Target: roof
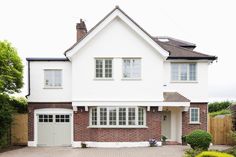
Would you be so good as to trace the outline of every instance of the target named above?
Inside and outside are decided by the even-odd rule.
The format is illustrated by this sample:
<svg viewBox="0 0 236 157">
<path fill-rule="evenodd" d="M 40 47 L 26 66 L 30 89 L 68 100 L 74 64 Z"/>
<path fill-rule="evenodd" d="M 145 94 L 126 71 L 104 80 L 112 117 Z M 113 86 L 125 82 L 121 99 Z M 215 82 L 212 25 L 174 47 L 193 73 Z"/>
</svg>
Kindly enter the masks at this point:
<svg viewBox="0 0 236 157">
<path fill-rule="evenodd" d="M 190 100 L 185 97 L 177 92 L 165 92 L 163 93 L 164 101 L 165 102 L 190 102 Z"/>
<path fill-rule="evenodd" d="M 27 61 L 70 61 L 66 58 L 26 58 Z"/>
<path fill-rule="evenodd" d="M 179 59 L 196 60 L 216 60 L 217 58 L 218 57 L 209 55 L 194 51 L 190 49 L 177 46 L 173 45 L 163 42 L 157 40 L 156 42 L 164 49 L 169 52 L 169 58 L 168 56 L 167 60 L 170 59 Z"/>
<path fill-rule="evenodd" d="M 162 42 L 170 44 L 170 45 L 182 47 L 192 49 L 192 51 L 195 47 L 196 49 L 196 44 L 185 41 L 178 39 L 166 36 L 156 36 L 158 37 L 154 37 L 153 36 L 154 40 L 158 40 Z"/>
<path fill-rule="evenodd" d="M 168 55 L 167 59 L 178 59 L 197 60 L 215 60 L 218 58 L 215 56 L 213 56 L 201 53 L 192 50 L 197 46 L 193 43 L 192 43 L 177 39 L 170 37 L 153 37 L 147 32 L 130 17 L 122 10 L 118 7 L 120 6 L 117 6 L 110 12 L 99 22 L 91 29 L 88 32 L 88 33 L 77 42 L 70 47 L 70 48 L 65 51 L 64 55 L 66 56 L 66 53 L 71 50 L 75 47 L 87 36 L 97 27 L 110 15 L 117 9 L 121 12 L 149 37 L 158 44 L 161 48 L 169 53 L 169 57 Z M 168 40 L 167 42 L 163 42 L 160 40 L 164 39 Z"/>
</svg>

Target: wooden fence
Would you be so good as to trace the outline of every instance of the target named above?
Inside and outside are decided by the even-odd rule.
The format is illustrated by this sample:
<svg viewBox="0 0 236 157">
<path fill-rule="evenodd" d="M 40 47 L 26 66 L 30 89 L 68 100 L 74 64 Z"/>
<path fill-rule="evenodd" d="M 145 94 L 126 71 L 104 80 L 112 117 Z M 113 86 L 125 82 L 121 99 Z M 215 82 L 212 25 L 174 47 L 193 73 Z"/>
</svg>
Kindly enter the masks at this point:
<svg viewBox="0 0 236 157">
<path fill-rule="evenodd" d="M 208 121 L 208 130 L 211 134 L 213 138 L 213 144 L 217 144 L 228 145 L 233 144 L 232 138 L 230 136 L 230 132 L 232 129 L 232 120 L 231 116 L 227 115 L 218 115 L 220 116 L 212 117 L 209 116 Z"/>
<path fill-rule="evenodd" d="M 28 114 L 15 114 L 13 119 L 13 122 L 11 128 L 11 144 L 16 145 L 27 145 L 28 139 Z"/>
</svg>

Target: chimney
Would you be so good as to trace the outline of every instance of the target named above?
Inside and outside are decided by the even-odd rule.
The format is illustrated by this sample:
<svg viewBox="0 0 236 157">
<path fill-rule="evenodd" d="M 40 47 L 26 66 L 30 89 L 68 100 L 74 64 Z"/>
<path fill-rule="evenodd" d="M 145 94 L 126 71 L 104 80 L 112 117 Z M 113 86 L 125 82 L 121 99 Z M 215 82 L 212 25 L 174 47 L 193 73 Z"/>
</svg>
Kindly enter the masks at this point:
<svg viewBox="0 0 236 157">
<path fill-rule="evenodd" d="M 77 42 L 83 37 L 86 35 L 87 31 L 87 29 L 85 23 L 82 19 L 80 19 L 80 23 L 78 23 L 76 24 L 77 36 Z"/>
</svg>

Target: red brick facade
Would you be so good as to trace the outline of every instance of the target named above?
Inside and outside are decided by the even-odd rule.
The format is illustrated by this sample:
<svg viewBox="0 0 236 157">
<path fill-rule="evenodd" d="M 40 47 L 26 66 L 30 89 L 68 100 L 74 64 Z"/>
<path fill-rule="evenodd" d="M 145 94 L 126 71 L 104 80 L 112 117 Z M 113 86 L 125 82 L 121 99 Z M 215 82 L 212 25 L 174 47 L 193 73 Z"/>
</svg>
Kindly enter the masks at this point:
<svg viewBox="0 0 236 157">
<path fill-rule="evenodd" d="M 110 142 L 127 142 L 142 141 L 146 141 L 149 139 L 154 138 L 158 140 L 160 140 L 161 136 L 161 115 L 159 111 L 158 113 L 158 108 L 151 108 L 151 112 L 147 112 L 147 124 L 148 128 L 95 128 L 88 128 L 89 124 L 89 112 L 85 111 L 84 112 L 84 108 L 79 108 L 77 113 L 74 113 L 74 140 L 77 141 L 89 141 Z"/>
<path fill-rule="evenodd" d="M 28 141 L 34 141 L 34 110 L 38 109 L 47 108 L 61 108 L 72 109 L 72 106 L 70 102 L 66 103 L 67 102 L 63 103 L 28 103 Z"/>
<path fill-rule="evenodd" d="M 190 107 L 196 107 L 200 108 L 200 124 L 191 124 L 189 123 L 190 119 L 189 116 L 189 112 L 182 112 L 182 134 L 185 135 L 186 135 L 192 131 L 198 129 L 207 130 L 207 115 L 208 111 L 207 107 L 208 109 L 207 103 L 192 103 L 191 102 Z"/>
<path fill-rule="evenodd" d="M 88 141 L 111 142 L 129 142 L 142 141 L 146 141 L 151 138 L 156 138 L 154 139 L 160 140 L 161 136 L 161 112 L 158 111 L 158 107 L 152 107 L 150 111 L 147 111 L 146 118 L 147 128 L 88 128 L 89 124 L 89 112 L 85 111 L 85 107 L 78 107 L 78 111 L 74 113 L 74 141 Z M 182 112 L 182 134 L 185 135 L 196 129 L 200 129 L 207 130 L 207 103 L 191 103 L 191 107 L 200 107 L 200 124 L 189 124 L 189 112 Z M 70 102 L 66 103 L 30 103 L 28 108 L 29 112 L 28 125 L 28 141 L 34 141 L 34 109 L 51 108 L 61 108 L 72 109 L 72 106 Z"/>
</svg>

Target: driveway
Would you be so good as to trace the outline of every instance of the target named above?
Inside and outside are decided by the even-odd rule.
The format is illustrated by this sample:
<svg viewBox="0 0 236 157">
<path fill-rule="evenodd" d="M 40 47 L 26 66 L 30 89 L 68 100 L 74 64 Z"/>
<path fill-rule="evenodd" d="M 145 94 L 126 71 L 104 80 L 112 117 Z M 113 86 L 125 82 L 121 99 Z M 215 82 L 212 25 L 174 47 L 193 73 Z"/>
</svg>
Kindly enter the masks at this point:
<svg viewBox="0 0 236 157">
<path fill-rule="evenodd" d="M 184 150 L 190 148 L 186 146 L 176 145 L 170 145 L 168 146 L 159 147 L 137 148 L 88 148 L 84 149 L 76 148 L 54 147 L 43 147 L 33 148 L 27 147 L 20 149 L 2 153 L 1 152 L 0 157 L 145 157 L 143 156 L 152 157 L 182 157 L 184 153 Z M 228 148 L 227 146 L 214 146 L 210 148 L 213 149 L 218 149 L 220 150 Z"/>
</svg>

